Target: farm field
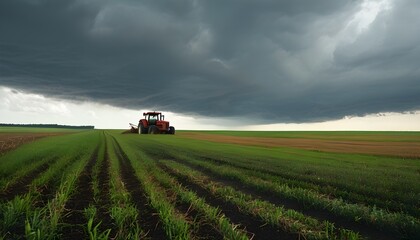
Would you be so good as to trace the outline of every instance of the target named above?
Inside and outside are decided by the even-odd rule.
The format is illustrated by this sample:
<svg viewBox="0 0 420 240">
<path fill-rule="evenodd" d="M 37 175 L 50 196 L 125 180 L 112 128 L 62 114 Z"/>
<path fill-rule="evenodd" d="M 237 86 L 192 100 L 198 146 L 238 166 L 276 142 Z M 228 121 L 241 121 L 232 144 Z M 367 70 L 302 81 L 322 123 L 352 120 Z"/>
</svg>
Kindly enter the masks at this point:
<svg viewBox="0 0 420 240">
<path fill-rule="evenodd" d="M 17 127 L 0 127 L 0 155 L 21 145 L 30 142 L 34 141 L 40 138 L 51 136 L 62 135 L 68 133 L 73 133 L 77 130 L 68 129 L 46 128 L 39 128 Z"/>
<path fill-rule="evenodd" d="M 216 132 L 177 131 L 177 135 L 151 135 L 123 134 L 117 130 L 89 130 L 41 138 L 5 151 L 0 157 L 0 239 L 231 239 L 420 239 L 420 142 L 420 133 L 376 132 Z M 0 129 L 3 134 L 12 134 L 10 130 Z"/>
</svg>

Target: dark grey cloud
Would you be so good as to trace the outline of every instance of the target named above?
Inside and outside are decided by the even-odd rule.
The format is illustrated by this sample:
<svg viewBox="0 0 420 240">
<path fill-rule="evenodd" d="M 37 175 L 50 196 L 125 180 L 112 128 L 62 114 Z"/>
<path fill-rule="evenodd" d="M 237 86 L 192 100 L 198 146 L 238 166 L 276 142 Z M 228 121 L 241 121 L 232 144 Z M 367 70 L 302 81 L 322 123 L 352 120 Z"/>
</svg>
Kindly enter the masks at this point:
<svg viewBox="0 0 420 240">
<path fill-rule="evenodd" d="M 373 1 L 345 0 L 296 1 L 258 0 L 205 1 L 191 0 L 162 1 L 42 0 L 1 0 L 0 5 L 0 85 L 11 87 L 63 99 L 95 101 L 131 109 L 145 108 L 208 116 L 245 117 L 248 122 L 307 122 L 334 119 L 349 115 L 361 115 L 389 111 L 400 112 L 420 109 L 420 49 L 419 12 L 420 2 L 414 0 L 388 1 L 390 6 L 384 7 L 385 1 Z M 377 3 L 386 9 L 380 12 L 370 25 L 363 16 L 363 9 Z"/>
</svg>

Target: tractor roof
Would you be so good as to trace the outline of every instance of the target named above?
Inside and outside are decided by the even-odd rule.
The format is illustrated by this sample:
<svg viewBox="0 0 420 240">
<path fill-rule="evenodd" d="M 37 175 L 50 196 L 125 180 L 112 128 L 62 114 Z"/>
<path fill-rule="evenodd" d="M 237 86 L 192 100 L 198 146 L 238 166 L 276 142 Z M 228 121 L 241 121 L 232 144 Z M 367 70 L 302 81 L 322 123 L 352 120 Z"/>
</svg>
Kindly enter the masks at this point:
<svg viewBox="0 0 420 240">
<path fill-rule="evenodd" d="M 153 111 L 154 112 L 144 112 L 143 115 L 157 115 L 161 114 L 161 112 L 157 112 Z"/>
</svg>

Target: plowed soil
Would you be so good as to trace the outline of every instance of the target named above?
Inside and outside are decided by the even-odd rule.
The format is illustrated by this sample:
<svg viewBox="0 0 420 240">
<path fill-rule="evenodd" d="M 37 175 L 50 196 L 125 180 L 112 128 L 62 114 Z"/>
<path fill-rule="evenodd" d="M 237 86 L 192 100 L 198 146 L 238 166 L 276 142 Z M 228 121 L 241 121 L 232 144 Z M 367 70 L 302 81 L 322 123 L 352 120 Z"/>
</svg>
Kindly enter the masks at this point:
<svg viewBox="0 0 420 240">
<path fill-rule="evenodd" d="M 178 133 L 179 136 L 189 138 L 216 142 L 238 144 L 243 145 L 269 147 L 288 147 L 299 148 L 309 150 L 344 153 L 354 153 L 380 155 L 413 158 L 420 158 L 420 142 L 398 142 L 396 138 L 396 142 L 389 141 L 385 142 L 375 141 L 360 141 L 338 140 L 305 139 L 301 138 L 277 138 L 255 137 L 243 137 L 222 135 L 190 132 Z"/>
</svg>

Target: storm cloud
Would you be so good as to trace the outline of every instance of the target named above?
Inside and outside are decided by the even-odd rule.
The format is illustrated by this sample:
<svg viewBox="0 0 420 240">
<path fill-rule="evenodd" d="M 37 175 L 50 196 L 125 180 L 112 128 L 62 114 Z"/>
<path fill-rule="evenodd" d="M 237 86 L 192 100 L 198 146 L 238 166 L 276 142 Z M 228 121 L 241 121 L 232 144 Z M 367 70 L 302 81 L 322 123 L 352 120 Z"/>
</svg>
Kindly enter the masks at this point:
<svg viewBox="0 0 420 240">
<path fill-rule="evenodd" d="M 416 0 L 368 0 L 364 1 L 348 0 L 293 1 L 273 0 L 218 0 L 210 1 L 188 0 L 165 1 L 101 0 L 1 0 L 0 5 L 0 85 L 63 99 L 99 102 L 129 109 L 154 109 L 179 113 L 215 117 L 243 117 L 252 122 L 313 122 L 383 112 L 401 112 L 420 110 L 420 14 L 420 2 Z"/>
</svg>

